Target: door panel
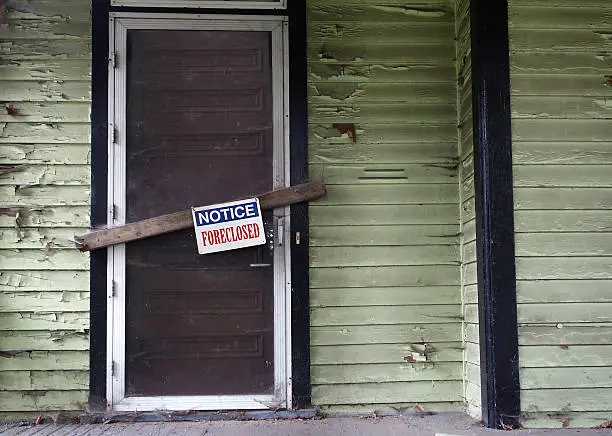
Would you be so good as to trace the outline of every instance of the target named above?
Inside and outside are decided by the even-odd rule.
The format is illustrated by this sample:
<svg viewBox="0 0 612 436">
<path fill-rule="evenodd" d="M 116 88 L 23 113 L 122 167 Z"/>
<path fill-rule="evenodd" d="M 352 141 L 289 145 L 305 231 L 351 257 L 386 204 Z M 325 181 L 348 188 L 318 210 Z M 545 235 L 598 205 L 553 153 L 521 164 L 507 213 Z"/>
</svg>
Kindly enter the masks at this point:
<svg viewBox="0 0 612 436">
<path fill-rule="evenodd" d="M 265 32 L 145 30 L 129 30 L 127 41 L 126 221 L 130 222 L 205 204 L 227 201 L 253 193 L 269 191 L 273 186 L 273 125 L 270 34 Z M 186 230 L 126 244 L 126 369 L 125 394 L 130 396 L 272 394 L 274 389 L 274 293 L 273 246 L 269 245 L 206 255 L 198 255 L 193 230 Z M 268 212 L 263 215 L 269 229 L 272 225 L 272 215 Z"/>
</svg>

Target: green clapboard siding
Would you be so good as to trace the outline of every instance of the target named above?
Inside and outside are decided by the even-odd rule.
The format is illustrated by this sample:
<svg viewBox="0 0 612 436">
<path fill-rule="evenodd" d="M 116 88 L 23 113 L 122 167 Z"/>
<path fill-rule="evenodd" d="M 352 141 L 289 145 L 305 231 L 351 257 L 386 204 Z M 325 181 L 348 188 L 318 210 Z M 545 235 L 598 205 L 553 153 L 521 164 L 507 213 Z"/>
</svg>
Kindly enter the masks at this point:
<svg viewBox="0 0 612 436">
<path fill-rule="evenodd" d="M 88 386 L 89 274 L 89 256 L 77 252 L 70 240 L 75 234 L 84 233 L 89 225 L 90 148 L 89 144 L 90 58 L 90 2 L 86 0 L 63 2 L 44 0 L 33 2 L 22 0 L 6 0 L 6 18 L 0 30 L 0 164 L 15 164 L 15 171 L 0 175 L 0 195 L 3 212 L 0 218 L 0 351 L 15 356 L 0 358 L 0 412 L 3 418 L 18 417 L 20 412 L 82 409 L 86 407 Z"/>
<path fill-rule="evenodd" d="M 457 92 L 458 110 L 457 115 L 459 130 L 459 152 L 460 160 L 459 171 L 461 208 L 460 209 L 461 235 L 462 289 L 463 313 L 464 317 L 463 332 L 463 339 L 466 344 L 474 345 L 478 344 L 478 314 L 476 284 L 475 270 L 476 260 L 476 236 L 474 211 L 472 205 L 475 196 L 474 187 L 474 167 L 472 121 L 471 41 L 470 24 L 470 0 L 456 0 L 457 58 L 457 67 L 458 83 Z M 467 412 L 476 419 L 481 419 L 481 408 L 479 350 L 478 346 L 466 346 L 464 352 L 465 367 L 463 376 L 464 380 L 464 396 Z"/>
<path fill-rule="evenodd" d="M 612 2 L 595 0 L 509 0 L 509 20 L 516 218 L 517 289 L 519 325 L 521 397 L 524 424 L 529 427 L 592 427 L 612 419 L 612 356 L 611 352 L 612 304 L 612 114 L 610 79 L 612 75 Z"/>
<path fill-rule="evenodd" d="M 455 18 L 453 3 L 444 1 L 308 0 L 309 145 L 310 178 L 324 178 L 329 195 L 310 204 L 311 366 L 313 404 L 330 412 L 380 412 L 413 408 L 419 402 L 428 410 L 460 410 L 463 402 L 461 277 L 457 117 Z M 337 123 L 355 124 L 356 141 L 332 126 Z"/>
</svg>

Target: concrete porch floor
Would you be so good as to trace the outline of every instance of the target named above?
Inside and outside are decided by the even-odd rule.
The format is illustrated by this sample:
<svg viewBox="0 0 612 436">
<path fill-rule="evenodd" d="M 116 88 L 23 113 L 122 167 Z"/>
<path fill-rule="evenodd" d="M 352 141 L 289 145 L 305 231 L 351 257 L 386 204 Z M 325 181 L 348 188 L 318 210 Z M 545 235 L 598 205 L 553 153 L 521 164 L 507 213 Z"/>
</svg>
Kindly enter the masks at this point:
<svg viewBox="0 0 612 436">
<path fill-rule="evenodd" d="M 501 435 L 505 434 L 528 435 L 554 435 L 558 436 L 581 435 L 612 435 L 610 429 L 517 430 L 511 433 L 481 428 L 478 423 L 463 414 L 440 414 L 429 416 L 390 417 L 303 419 L 281 420 L 219 421 L 115 423 L 109 424 L 48 424 L 36 425 L 20 423 L 0 424 L 0 434 L 11 436 L 51 436 L 168 436 L 172 435 L 243 436 L 384 436 L 428 436 Z"/>
</svg>

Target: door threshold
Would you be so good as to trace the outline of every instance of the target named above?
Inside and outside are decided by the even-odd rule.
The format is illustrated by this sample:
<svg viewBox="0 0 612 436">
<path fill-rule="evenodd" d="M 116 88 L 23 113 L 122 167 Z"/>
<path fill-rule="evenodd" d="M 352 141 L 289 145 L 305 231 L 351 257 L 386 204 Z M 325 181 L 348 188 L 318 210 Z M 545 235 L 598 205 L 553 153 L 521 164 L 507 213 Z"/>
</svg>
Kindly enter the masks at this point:
<svg viewBox="0 0 612 436">
<path fill-rule="evenodd" d="M 315 409 L 302 409 L 298 410 L 257 410 L 213 411 L 166 411 L 144 412 L 94 412 L 75 415 L 71 422 L 78 422 L 82 424 L 89 424 L 131 422 L 170 422 L 193 421 L 219 421 L 270 420 L 313 419 L 321 416 L 320 412 Z"/>
</svg>

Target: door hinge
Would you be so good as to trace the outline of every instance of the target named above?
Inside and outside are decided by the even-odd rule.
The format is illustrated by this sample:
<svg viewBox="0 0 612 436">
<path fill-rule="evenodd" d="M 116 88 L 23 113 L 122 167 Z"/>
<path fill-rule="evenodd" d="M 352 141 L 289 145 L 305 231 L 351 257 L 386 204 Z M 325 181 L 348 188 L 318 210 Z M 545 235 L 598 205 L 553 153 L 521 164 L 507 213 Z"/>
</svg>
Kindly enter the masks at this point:
<svg viewBox="0 0 612 436">
<path fill-rule="evenodd" d="M 111 130 L 112 139 L 112 143 L 115 144 L 117 144 L 118 132 L 117 128 L 115 127 L 114 126 Z"/>
<path fill-rule="evenodd" d="M 114 280 L 112 280 L 111 293 L 112 297 L 116 297 L 117 293 L 117 282 Z"/>
<path fill-rule="evenodd" d="M 118 67 L 118 58 L 119 56 L 117 52 L 115 51 L 110 54 L 110 58 L 109 60 L 110 64 L 113 69 L 117 69 Z"/>
<path fill-rule="evenodd" d="M 116 373 L 116 366 L 117 366 L 115 361 L 112 361 L 111 366 L 111 376 L 114 377 L 115 377 Z"/>
<path fill-rule="evenodd" d="M 117 204 L 113 204 L 111 210 L 111 217 L 113 221 L 117 219 L 118 213 L 118 208 Z"/>
</svg>

